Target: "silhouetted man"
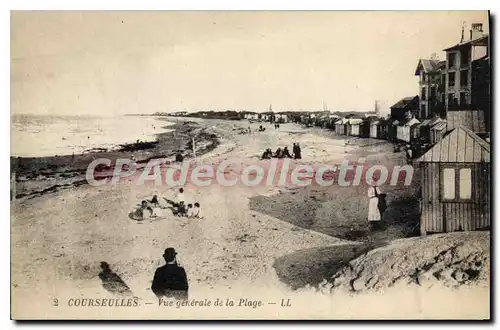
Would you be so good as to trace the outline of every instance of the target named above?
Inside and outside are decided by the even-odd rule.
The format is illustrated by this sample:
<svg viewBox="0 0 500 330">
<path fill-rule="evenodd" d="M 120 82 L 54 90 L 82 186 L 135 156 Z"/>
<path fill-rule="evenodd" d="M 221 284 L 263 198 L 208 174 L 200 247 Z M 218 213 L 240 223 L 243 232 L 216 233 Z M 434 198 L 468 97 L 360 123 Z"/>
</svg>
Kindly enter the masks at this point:
<svg viewBox="0 0 500 330">
<path fill-rule="evenodd" d="M 127 295 L 132 295 L 132 291 L 130 289 L 126 284 L 120 277 L 120 276 L 115 273 L 110 269 L 110 265 L 106 262 L 101 262 L 101 267 L 102 271 L 99 273 L 99 277 L 102 281 L 103 288 L 109 292 L 114 294 Z"/>
<path fill-rule="evenodd" d="M 174 248 L 171 247 L 166 249 L 163 256 L 167 264 L 158 268 L 155 273 L 151 288 L 152 290 L 158 298 L 165 297 L 173 297 L 177 299 L 188 299 L 188 280 L 184 268 L 177 265 L 176 256 L 177 254 Z"/>
</svg>

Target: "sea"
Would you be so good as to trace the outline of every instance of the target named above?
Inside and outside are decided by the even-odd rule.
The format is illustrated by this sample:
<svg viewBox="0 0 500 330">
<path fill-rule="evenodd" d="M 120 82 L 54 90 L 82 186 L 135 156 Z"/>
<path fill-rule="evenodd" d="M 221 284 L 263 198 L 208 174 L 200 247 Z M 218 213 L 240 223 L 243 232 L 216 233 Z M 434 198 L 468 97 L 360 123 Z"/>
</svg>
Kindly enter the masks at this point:
<svg viewBox="0 0 500 330">
<path fill-rule="evenodd" d="M 128 116 L 110 117 L 82 116 L 22 115 L 12 115 L 11 120 L 11 156 L 18 157 L 34 157 L 59 156 L 85 153 L 97 149 L 116 150 L 122 144 L 133 143 L 139 140 L 145 142 L 155 141 L 158 133 L 164 133 L 173 130 L 164 127 L 173 124 L 157 117 L 147 116 Z"/>
</svg>

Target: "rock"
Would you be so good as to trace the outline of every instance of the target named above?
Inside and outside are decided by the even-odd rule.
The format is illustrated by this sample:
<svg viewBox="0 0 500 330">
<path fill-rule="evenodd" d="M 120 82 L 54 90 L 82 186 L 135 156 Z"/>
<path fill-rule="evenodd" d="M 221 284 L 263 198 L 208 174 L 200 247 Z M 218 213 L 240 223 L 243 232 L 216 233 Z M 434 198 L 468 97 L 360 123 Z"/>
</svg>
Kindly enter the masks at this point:
<svg viewBox="0 0 500 330">
<path fill-rule="evenodd" d="M 365 287 L 364 281 L 361 279 L 356 279 L 352 284 L 352 290 L 356 291 L 360 291 L 364 289 Z"/>
</svg>

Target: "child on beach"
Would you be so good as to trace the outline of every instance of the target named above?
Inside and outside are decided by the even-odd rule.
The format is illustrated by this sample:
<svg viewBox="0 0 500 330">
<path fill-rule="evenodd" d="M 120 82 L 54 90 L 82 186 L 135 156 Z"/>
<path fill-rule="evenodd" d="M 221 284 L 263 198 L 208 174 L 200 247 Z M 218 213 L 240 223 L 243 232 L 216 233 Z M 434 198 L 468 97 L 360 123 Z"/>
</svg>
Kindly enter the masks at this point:
<svg viewBox="0 0 500 330">
<path fill-rule="evenodd" d="M 149 206 L 147 201 L 143 200 L 142 202 L 141 200 L 141 205 L 138 209 L 137 208 L 133 214 L 133 219 L 140 221 L 144 220 L 146 218 L 151 218 L 155 216 L 154 213 L 153 209 Z"/>
<path fill-rule="evenodd" d="M 190 218 L 191 217 L 193 216 L 193 206 L 191 203 L 187 205 L 187 207 L 186 216 Z"/>
<path fill-rule="evenodd" d="M 186 213 L 188 218 L 198 218 L 202 219 L 200 205 L 198 202 L 196 202 L 193 208 L 193 204 L 188 204 Z"/>
<path fill-rule="evenodd" d="M 199 219 L 203 219 L 201 212 L 200 204 L 197 201 L 194 205 L 194 207 L 192 213 L 192 217 L 199 218 Z"/>
</svg>

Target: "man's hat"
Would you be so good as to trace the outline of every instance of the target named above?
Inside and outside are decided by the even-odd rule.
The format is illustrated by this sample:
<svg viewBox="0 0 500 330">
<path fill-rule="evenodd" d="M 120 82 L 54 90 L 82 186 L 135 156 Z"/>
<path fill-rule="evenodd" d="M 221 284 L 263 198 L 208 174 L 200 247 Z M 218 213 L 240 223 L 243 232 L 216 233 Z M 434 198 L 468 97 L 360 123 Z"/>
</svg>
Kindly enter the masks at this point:
<svg viewBox="0 0 500 330">
<path fill-rule="evenodd" d="M 177 253 L 174 248 L 170 247 L 166 249 L 165 248 L 164 255 L 165 256 L 169 256 L 174 257 L 178 254 Z"/>
</svg>

